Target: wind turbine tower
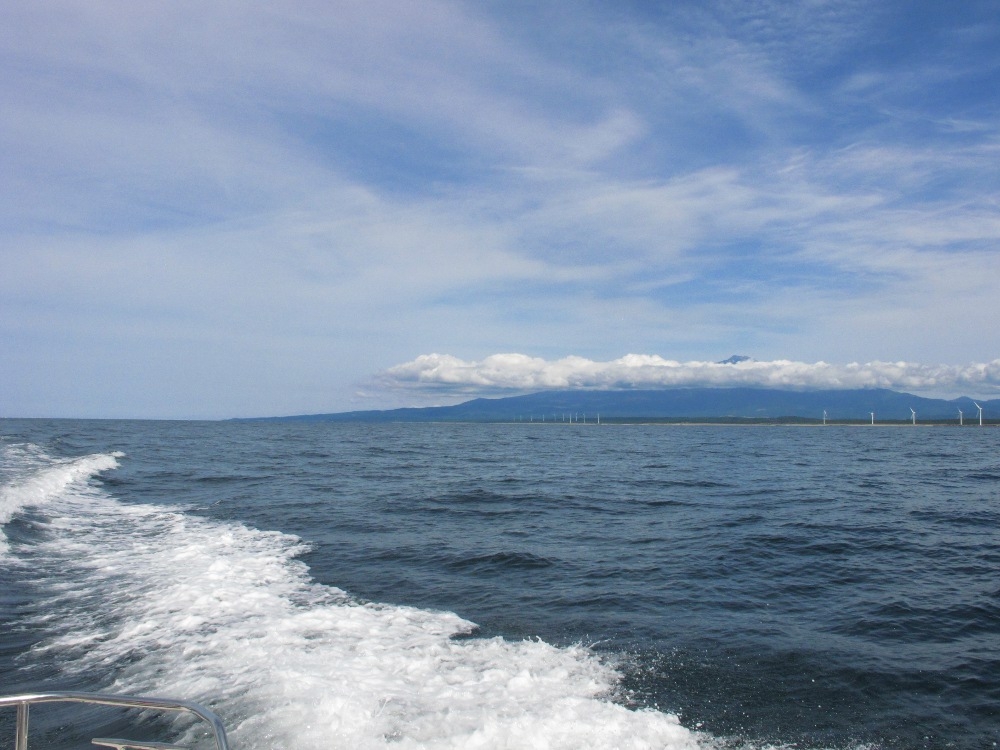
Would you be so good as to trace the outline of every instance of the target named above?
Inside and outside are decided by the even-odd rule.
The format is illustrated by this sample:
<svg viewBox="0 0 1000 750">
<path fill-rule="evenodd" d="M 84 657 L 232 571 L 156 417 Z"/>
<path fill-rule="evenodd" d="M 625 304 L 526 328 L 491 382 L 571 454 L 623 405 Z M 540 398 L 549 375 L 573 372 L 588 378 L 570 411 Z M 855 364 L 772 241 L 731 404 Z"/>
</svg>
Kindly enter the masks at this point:
<svg viewBox="0 0 1000 750">
<path fill-rule="evenodd" d="M 979 415 L 979 426 L 982 426 L 982 414 L 983 410 L 982 408 L 978 403 L 974 402 L 974 405 L 977 407 Z"/>
<path fill-rule="evenodd" d="M 960 422 L 960 426 L 963 426 L 964 422 L 963 421 L 963 411 L 960 409 L 958 409 L 959 416 Z"/>
<path fill-rule="evenodd" d="M 827 423 L 827 410 L 824 410 L 823 413 L 823 425 L 825 426 Z"/>
<path fill-rule="evenodd" d="M 916 412 L 910 406 L 910 409 L 912 417 L 912 424 L 916 426 Z"/>
<path fill-rule="evenodd" d="M 875 423 L 874 418 L 875 420 L 875 414 L 874 412 L 870 412 L 871 418 L 871 425 L 874 425 Z"/>
</svg>

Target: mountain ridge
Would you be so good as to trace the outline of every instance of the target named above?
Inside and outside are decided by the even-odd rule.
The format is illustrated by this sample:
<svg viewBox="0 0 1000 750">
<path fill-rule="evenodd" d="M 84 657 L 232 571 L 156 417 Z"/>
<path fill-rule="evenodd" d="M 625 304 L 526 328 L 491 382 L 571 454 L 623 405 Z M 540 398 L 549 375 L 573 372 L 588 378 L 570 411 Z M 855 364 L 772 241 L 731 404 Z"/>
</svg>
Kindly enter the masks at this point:
<svg viewBox="0 0 1000 750">
<path fill-rule="evenodd" d="M 966 424 L 978 423 L 978 411 L 972 398 L 964 396 L 953 399 L 928 398 L 888 389 L 813 390 L 809 391 L 760 388 L 713 388 L 583 391 L 577 390 L 545 391 L 522 395 L 493 398 L 476 398 L 455 405 L 355 411 L 270 417 L 244 418 L 238 421 L 433 422 L 468 421 L 556 421 L 582 418 L 625 421 L 654 420 L 822 420 L 825 412 L 830 421 L 868 421 L 875 411 L 875 421 L 911 421 L 911 408 L 917 412 L 917 420 L 958 422 L 958 409 L 963 410 Z M 977 401 L 983 408 L 983 420 L 995 419 L 1000 412 L 1000 399 Z"/>
</svg>

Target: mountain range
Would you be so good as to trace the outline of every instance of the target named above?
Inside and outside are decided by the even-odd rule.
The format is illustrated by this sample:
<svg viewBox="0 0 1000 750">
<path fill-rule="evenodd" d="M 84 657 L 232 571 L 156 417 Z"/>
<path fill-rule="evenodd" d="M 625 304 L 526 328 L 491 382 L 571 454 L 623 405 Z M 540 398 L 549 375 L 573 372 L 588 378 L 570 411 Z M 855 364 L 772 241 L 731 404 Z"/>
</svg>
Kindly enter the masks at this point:
<svg viewBox="0 0 1000 750">
<path fill-rule="evenodd" d="M 416 422 L 480 421 L 595 421 L 599 415 L 602 421 L 695 421 L 700 420 L 723 421 L 763 420 L 768 421 L 821 421 L 825 411 L 830 421 L 869 421 L 874 411 L 876 423 L 911 421 L 911 409 L 916 411 L 917 421 L 957 421 L 961 409 L 966 424 L 978 424 L 979 412 L 972 398 L 962 397 L 949 400 L 923 397 L 887 389 L 797 391 L 759 388 L 676 388 L 655 390 L 584 391 L 576 390 L 551 391 L 499 398 L 478 398 L 455 405 L 261 418 L 269 420 L 303 421 Z M 983 409 L 983 419 L 991 422 L 1000 416 L 1000 399 L 977 401 Z"/>
</svg>

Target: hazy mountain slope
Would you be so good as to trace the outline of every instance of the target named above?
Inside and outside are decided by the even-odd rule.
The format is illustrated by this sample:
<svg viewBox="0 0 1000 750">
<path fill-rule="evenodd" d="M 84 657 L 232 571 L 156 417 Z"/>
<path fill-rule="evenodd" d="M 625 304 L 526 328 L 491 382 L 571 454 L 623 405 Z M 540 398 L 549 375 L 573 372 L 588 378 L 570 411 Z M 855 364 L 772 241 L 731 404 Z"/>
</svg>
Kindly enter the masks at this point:
<svg viewBox="0 0 1000 750">
<path fill-rule="evenodd" d="M 967 423 L 978 419 L 978 412 L 971 398 L 964 397 L 951 400 L 927 398 L 885 389 L 804 391 L 747 388 L 679 388 L 663 390 L 607 391 L 556 391 L 493 399 L 480 398 L 452 406 L 273 417 L 269 419 L 305 421 L 468 421 L 561 420 L 570 416 L 591 421 L 599 414 L 602 419 L 625 418 L 792 418 L 821 419 L 825 409 L 830 419 L 868 420 L 874 411 L 876 420 L 909 420 L 913 408 L 919 420 L 958 419 L 958 409 L 963 409 Z M 996 417 L 1000 412 L 1000 399 L 979 402 L 986 418 Z"/>
</svg>

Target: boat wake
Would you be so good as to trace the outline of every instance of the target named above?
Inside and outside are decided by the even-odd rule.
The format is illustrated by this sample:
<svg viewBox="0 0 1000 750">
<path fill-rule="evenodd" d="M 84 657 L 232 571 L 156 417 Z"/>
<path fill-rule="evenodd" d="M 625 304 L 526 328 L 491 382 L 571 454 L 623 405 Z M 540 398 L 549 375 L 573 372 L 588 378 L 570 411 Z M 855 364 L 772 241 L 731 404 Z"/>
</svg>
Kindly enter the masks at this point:
<svg viewBox="0 0 1000 750">
<path fill-rule="evenodd" d="M 235 748 L 279 748 L 696 748 L 710 740 L 681 726 L 675 716 L 651 710 L 633 711 L 613 701 L 620 674 L 583 646 L 558 648 L 541 641 L 467 637 L 476 626 L 452 613 L 359 601 L 335 588 L 317 584 L 297 556 L 307 548 L 296 536 L 203 518 L 176 508 L 122 502 L 100 484 L 100 475 L 118 467 L 122 454 L 96 454 L 70 460 L 52 458 L 32 445 L 2 445 L 3 486 L 0 490 L 0 565 L 10 577 L 30 576 L 38 600 L 32 624 L 44 637 L 18 659 L 22 665 L 38 659 L 56 663 L 67 679 L 94 681 L 87 689 L 136 694 L 167 695 L 202 702 L 224 717 Z M 30 533 L 7 534 L 16 523 L 30 525 Z"/>
</svg>

